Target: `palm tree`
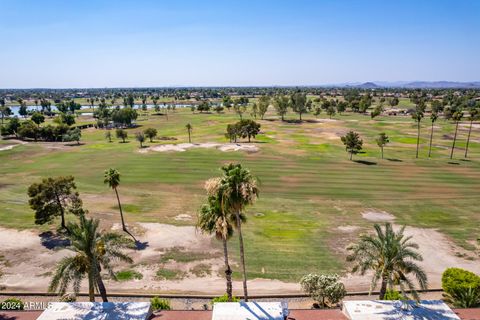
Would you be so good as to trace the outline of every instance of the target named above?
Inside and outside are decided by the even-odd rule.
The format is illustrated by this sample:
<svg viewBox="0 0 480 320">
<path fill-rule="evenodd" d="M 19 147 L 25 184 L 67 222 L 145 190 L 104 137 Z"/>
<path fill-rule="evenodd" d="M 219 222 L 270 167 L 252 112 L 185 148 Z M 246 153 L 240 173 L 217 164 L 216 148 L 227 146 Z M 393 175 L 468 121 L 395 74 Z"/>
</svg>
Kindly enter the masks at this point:
<svg viewBox="0 0 480 320">
<path fill-rule="evenodd" d="M 193 129 L 192 125 L 189 123 L 188 122 L 186 126 L 185 126 L 188 132 L 189 139 L 189 143 L 191 143 L 191 133 Z"/>
<path fill-rule="evenodd" d="M 257 186 L 257 182 L 249 170 L 242 167 L 241 164 L 232 164 L 232 163 L 222 167 L 223 175 L 220 184 L 220 191 L 223 209 L 232 214 L 239 236 L 240 255 L 243 278 L 244 300 L 248 301 L 247 281 L 243 237 L 241 226 L 245 220 L 242 216 L 242 212 L 247 205 L 253 204 L 257 197 L 259 192 Z"/>
<path fill-rule="evenodd" d="M 466 144 L 465 153 L 464 157 L 467 158 L 469 145 L 471 133 L 473 125 L 473 121 L 477 119 L 479 114 L 479 109 L 475 108 L 471 108 L 469 112 L 470 114 L 469 118 L 470 122 L 469 130 Z"/>
<path fill-rule="evenodd" d="M 418 300 L 418 294 L 415 290 L 414 282 L 408 276 L 413 275 L 421 289 L 426 289 L 428 284 L 426 273 L 415 261 L 423 261 L 422 256 L 417 252 L 418 244 L 411 242 L 412 236 L 404 236 L 404 226 L 397 232 L 394 231 L 391 223 L 386 223 L 384 229 L 378 224 L 374 225 L 375 231 L 375 235 L 361 235 L 359 243 L 351 245 L 347 248 L 351 253 L 346 260 L 354 263 L 352 273 L 359 272 L 362 276 L 368 271 L 373 271 L 373 277 L 371 283 L 370 292 L 376 287 L 380 279 L 381 283 L 379 299 L 384 299 L 388 287 L 391 291 L 395 286 L 399 286 L 403 294 L 405 294 L 405 285 L 410 289 L 414 298 Z"/>
<path fill-rule="evenodd" d="M 226 292 L 228 297 L 228 301 L 232 301 L 232 278 L 231 276 L 232 272 L 229 264 L 228 253 L 228 247 L 227 243 L 233 233 L 232 219 L 227 212 L 223 210 L 220 189 L 220 178 L 214 178 L 206 181 L 205 186 L 208 196 L 208 202 L 202 206 L 198 216 L 197 227 L 203 232 L 209 234 L 215 234 L 215 237 L 222 242 L 223 246 L 225 267 L 226 285 Z M 245 217 L 242 215 L 242 221 L 245 221 Z"/>
<path fill-rule="evenodd" d="M 121 218 L 122 227 L 123 231 L 127 233 L 135 240 L 136 240 L 134 236 L 128 231 L 125 224 L 124 219 L 122 208 L 119 196 L 118 191 L 117 189 L 120 183 L 120 174 L 117 170 L 113 168 L 109 168 L 109 169 L 105 171 L 104 178 L 104 183 L 109 185 L 115 192 L 117 199 L 119 209 Z"/>
<path fill-rule="evenodd" d="M 419 148 L 420 130 L 420 124 L 424 114 L 420 107 L 419 109 L 418 106 L 416 110 L 412 115 L 413 120 L 414 119 L 417 124 L 417 135 L 416 154 L 416 158 L 418 158 Z"/>
<path fill-rule="evenodd" d="M 428 156 L 430 159 L 432 146 L 433 136 L 434 128 L 434 124 L 438 118 L 438 114 L 437 113 L 432 111 L 430 118 L 431 120 L 431 131 L 430 140 Z"/>
<path fill-rule="evenodd" d="M 453 114 L 452 118 L 455 122 L 456 123 L 454 137 L 451 151 L 450 158 L 451 160 L 453 157 L 456 141 L 457 135 L 459 123 L 461 120 L 463 116 L 463 112 L 462 111 L 458 111 Z"/>
<path fill-rule="evenodd" d="M 81 283 L 85 276 L 88 280 L 89 298 L 91 302 L 95 301 L 94 293 L 95 287 L 100 294 L 103 302 L 108 302 L 106 289 L 102 279 L 101 272 L 102 268 L 108 271 L 111 278 L 117 279 L 111 265 L 112 260 L 117 260 L 132 263 L 132 259 L 121 250 L 131 246 L 131 241 L 116 233 L 102 233 L 98 230 L 99 222 L 97 219 L 88 219 L 81 215 L 79 224 L 70 222 L 68 225 L 70 232 L 68 236 L 71 243 L 69 249 L 75 253 L 75 255 L 63 258 L 58 264 L 48 289 L 49 293 L 58 291 L 59 295 L 63 295 L 71 283 L 76 296 L 79 292 Z"/>
</svg>

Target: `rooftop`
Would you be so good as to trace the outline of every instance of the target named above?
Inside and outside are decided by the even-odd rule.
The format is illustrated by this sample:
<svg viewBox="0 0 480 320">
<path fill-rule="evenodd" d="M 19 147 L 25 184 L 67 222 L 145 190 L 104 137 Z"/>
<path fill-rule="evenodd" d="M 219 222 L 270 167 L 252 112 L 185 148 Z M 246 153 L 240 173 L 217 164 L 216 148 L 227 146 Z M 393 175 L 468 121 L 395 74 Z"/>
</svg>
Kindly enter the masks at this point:
<svg viewBox="0 0 480 320">
<path fill-rule="evenodd" d="M 314 310 L 307 310 L 291 310 L 288 319 L 291 320 L 347 320 L 347 319 L 340 309 Z M 171 311 L 162 311 L 151 317 L 151 319 L 160 320 L 211 320 L 212 315 L 212 311 L 180 310 L 173 310 Z M 0 311 L 0 320 L 36 320 L 43 311 Z M 480 309 L 452 309 L 458 317 L 463 320 L 480 320 Z"/>
</svg>

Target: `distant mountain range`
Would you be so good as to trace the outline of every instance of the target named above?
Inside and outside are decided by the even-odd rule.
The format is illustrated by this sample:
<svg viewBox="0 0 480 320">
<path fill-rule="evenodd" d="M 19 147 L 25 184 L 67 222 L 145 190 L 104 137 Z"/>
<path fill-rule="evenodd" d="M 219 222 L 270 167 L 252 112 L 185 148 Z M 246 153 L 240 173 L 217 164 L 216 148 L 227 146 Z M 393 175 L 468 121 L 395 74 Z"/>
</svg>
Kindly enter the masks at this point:
<svg viewBox="0 0 480 320">
<path fill-rule="evenodd" d="M 404 81 L 394 82 L 383 82 L 378 81 L 378 82 L 353 83 L 343 84 L 339 84 L 336 86 L 343 87 L 349 87 L 365 89 L 386 88 L 429 88 L 433 89 L 438 88 L 438 89 L 445 88 L 467 88 L 480 89 L 480 81 L 468 82 L 441 81 L 416 81 L 408 82 Z"/>
</svg>

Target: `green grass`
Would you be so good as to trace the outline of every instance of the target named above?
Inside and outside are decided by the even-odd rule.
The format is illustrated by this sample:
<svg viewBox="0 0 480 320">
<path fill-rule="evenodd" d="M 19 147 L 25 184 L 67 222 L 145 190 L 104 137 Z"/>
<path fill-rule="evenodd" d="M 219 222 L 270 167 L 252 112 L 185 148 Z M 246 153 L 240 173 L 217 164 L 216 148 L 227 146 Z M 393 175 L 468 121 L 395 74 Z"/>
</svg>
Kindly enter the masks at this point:
<svg viewBox="0 0 480 320">
<path fill-rule="evenodd" d="M 198 264 L 188 271 L 198 277 L 204 277 L 211 274 L 211 265 L 205 264 Z"/>
<path fill-rule="evenodd" d="M 136 271 L 132 270 L 123 270 L 116 273 L 116 277 L 118 281 L 124 281 L 135 280 L 133 279 L 139 280 L 143 278 L 143 275 L 140 273 Z"/>
<path fill-rule="evenodd" d="M 186 275 L 184 272 L 177 270 L 169 269 L 165 268 L 161 267 L 163 268 L 158 269 L 156 273 L 156 275 L 157 279 L 162 280 L 179 280 L 183 279 Z"/>
<path fill-rule="evenodd" d="M 295 124 L 278 121 L 259 121 L 265 134 L 257 137 L 260 152 L 249 154 L 241 152 L 223 152 L 211 149 L 194 149 L 179 153 L 139 152 L 138 144 L 133 138 L 135 132 L 150 127 L 157 128 L 160 136 L 176 137 L 175 141 L 156 140 L 146 146 L 187 142 L 186 122 L 193 125 L 193 142 L 225 142 L 224 133 L 226 125 L 239 119 L 233 112 L 218 114 L 194 114 L 189 110 L 178 110 L 166 119 L 158 115 L 139 118 L 140 128 L 129 129 L 129 143 L 106 142 L 104 130 L 87 129 L 82 132 L 83 146 L 51 149 L 42 144 L 32 143 L 0 152 L 0 223 L 3 227 L 48 229 L 57 226 L 35 226 L 26 191 L 30 184 L 48 176 L 73 175 L 87 210 L 105 223 L 119 223 L 115 193 L 103 183 L 104 169 L 116 167 L 121 172 L 121 183 L 118 189 L 127 222 L 151 222 L 190 225 L 195 221 L 178 221 L 173 218 L 180 214 L 195 215 L 205 198 L 203 184 L 206 179 L 220 174 L 219 167 L 229 161 L 240 162 L 260 180 L 260 197 L 254 206 L 247 208 L 248 221 L 244 228 L 248 276 L 296 281 L 306 272 L 341 272 L 346 269 L 344 247 L 361 232 L 371 228 L 371 222 L 362 219 L 361 212 L 368 209 L 384 210 L 395 215 L 398 223 L 438 229 L 465 248 L 471 249 L 480 228 L 478 212 L 478 191 L 480 187 L 480 130 L 474 128 L 468 161 L 461 161 L 467 131 L 462 127 L 458 134 L 456 160 L 450 162 L 449 155 L 452 141 L 446 137 L 453 135 L 454 125 L 441 119 L 435 125 L 432 159 L 427 159 L 430 125 L 428 118 L 422 120 L 419 159 L 415 159 L 417 129 L 413 120 L 406 116 L 384 116 L 371 120 L 369 116 L 348 113 L 335 116 L 333 122 Z M 359 162 L 350 162 L 339 138 L 328 134 L 341 134 L 349 130 L 358 131 L 364 141 L 364 153 L 354 156 Z M 187 248 L 174 248 L 161 255 L 160 262 L 186 263 L 208 259 L 212 256 L 207 252 L 193 252 Z M 380 159 L 380 151 L 374 140 L 380 132 L 386 132 L 392 142 L 385 147 L 385 160 Z M 238 241 L 235 235 L 228 244 L 233 262 L 238 263 Z M 339 225 L 360 226 L 358 232 L 350 234 L 338 233 Z M 175 270 L 161 269 L 159 274 L 175 278 Z M 266 119 L 278 119 L 271 109 Z M 289 113 L 286 119 L 298 119 L 297 115 Z M 409 101 L 401 101 L 401 106 L 410 106 Z M 305 119 L 315 119 L 310 115 L 305 115 Z"/>
<path fill-rule="evenodd" d="M 181 263 L 186 263 L 201 260 L 209 259 L 214 258 L 219 256 L 219 253 L 203 252 L 198 252 L 186 251 L 181 248 L 175 247 L 168 250 L 163 254 L 161 255 L 160 262 L 164 263 L 169 261 L 173 261 Z"/>
</svg>

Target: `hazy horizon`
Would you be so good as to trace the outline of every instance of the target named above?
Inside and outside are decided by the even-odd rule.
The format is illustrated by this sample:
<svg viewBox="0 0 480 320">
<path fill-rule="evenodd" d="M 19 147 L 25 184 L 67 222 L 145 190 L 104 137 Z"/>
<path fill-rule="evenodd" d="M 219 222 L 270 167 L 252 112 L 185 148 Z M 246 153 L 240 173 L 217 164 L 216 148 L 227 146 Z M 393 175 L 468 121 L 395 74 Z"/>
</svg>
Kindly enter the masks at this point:
<svg viewBox="0 0 480 320">
<path fill-rule="evenodd" d="M 170 2 L 144 1 L 129 2 L 108 0 L 76 2 L 27 0 L 23 1 L 5 0 L 0 3 L 0 35 L 2 39 L 0 88 L 92 88 L 169 87 L 322 86 L 349 83 L 380 82 L 439 81 L 468 82 L 479 81 L 480 67 L 477 57 L 480 45 L 472 36 L 480 32 L 480 1 L 441 0 L 384 2 L 376 0 L 359 1 L 207 1 L 200 3 L 190 0 Z"/>
<path fill-rule="evenodd" d="M 115 86 L 75 87 L 0 87 L 0 90 L 39 90 L 43 89 L 50 90 L 60 89 L 58 90 L 77 89 L 133 89 L 156 88 L 247 88 L 251 87 L 255 88 L 296 87 L 336 87 L 355 86 L 367 83 L 373 83 L 382 87 L 382 84 L 390 84 L 384 87 L 395 87 L 395 85 L 401 86 L 403 84 L 408 84 L 417 82 L 434 83 L 438 82 L 459 83 L 480 83 L 480 80 L 464 81 L 438 80 L 434 81 L 414 80 L 409 81 L 369 81 L 349 82 L 337 83 L 315 84 L 304 84 L 298 85 L 294 84 L 290 85 L 220 85 L 174 85 L 152 86 L 121 86 L 113 87 Z"/>
</svg>

